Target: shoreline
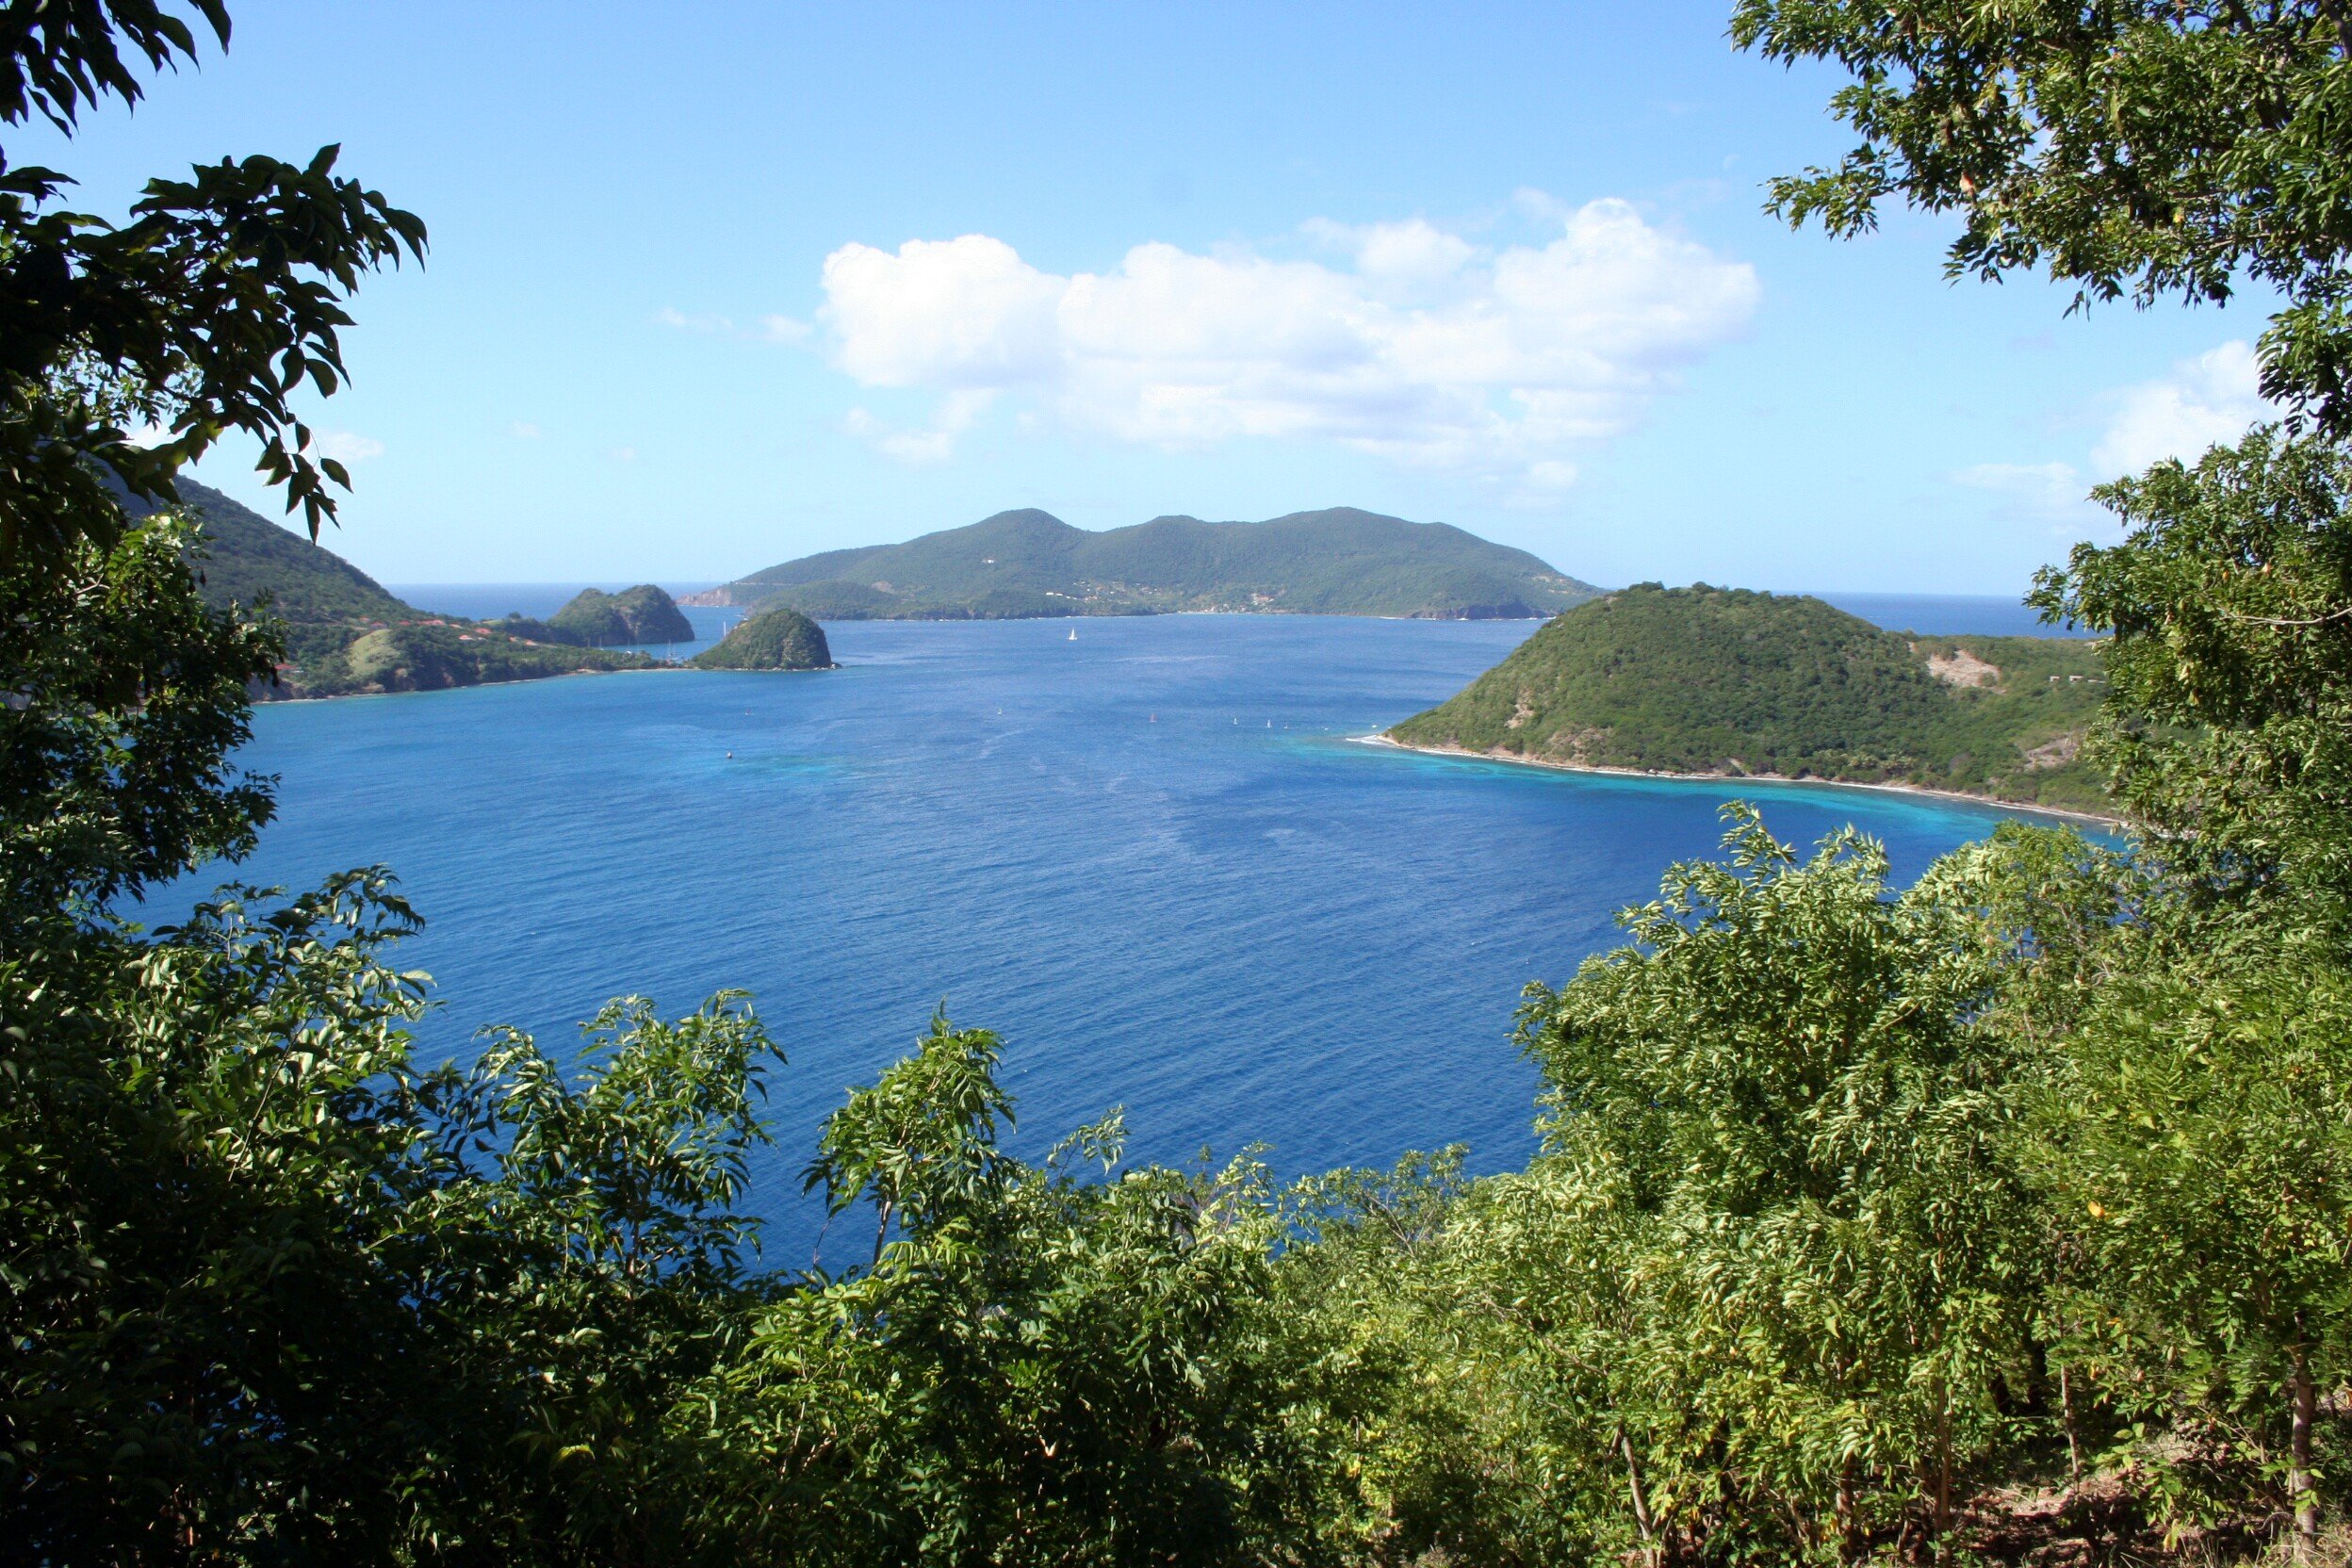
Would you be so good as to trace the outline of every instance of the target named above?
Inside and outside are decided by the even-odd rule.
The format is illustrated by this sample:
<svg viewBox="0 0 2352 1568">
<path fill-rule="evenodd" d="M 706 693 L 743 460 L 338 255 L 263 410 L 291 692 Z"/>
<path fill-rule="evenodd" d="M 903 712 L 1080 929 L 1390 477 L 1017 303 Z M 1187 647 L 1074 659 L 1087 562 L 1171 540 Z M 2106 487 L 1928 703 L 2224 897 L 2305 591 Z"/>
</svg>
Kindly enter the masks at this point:
<svg viewBox="0 0 2352 1568">
<path fill-rule="evenodd" d="M 260 698 L 252 705 L 256 710 L 298 704 L 338 702 L 361 698 L 431 695 L 444 693 L 537 684 L 579 678 L 668 674 L 768 674 L 790 675 L 837 671 L 847 667 L 838 662 L 825 665 L 792 669 L 757 670 L 697 667 L 685 661 L 644 666 L 609 669 L 573 669 L 542 676 L 530 676 L 441 687 L 347 692 Z"/>
<path fill-rule="evenodd" d="M 1346 738 L 1356 743 L 1422 755 L 1461 759 L 1566 773 L 1646 779 L 1694 782 L 1729 782 L 1749 781 L 1795 786 L 1871 791 L 1946 800 L 2095 825 L 2111 831 L 2127 831 L 2130 825 L 2122 819 L 2086 811 L 2003 800 L 1998 797 L 1902 783 L 1878 783 L 1763 774 L 1669 772 L 1545 760 L 1509 754 L 1479 752 L 1458 746 L 1432 746 L 1403 743 L 1384 732 Z"/>
<path fill-rule="evenodd" d="M 339 702 L 358 698 L 396 696 L 428 695 L 439 693 L 541 683 L 581 677 L 658 673 L 687 668 L 683 664 L 657 665 L 646 667 L 628 667 L 603 670 L 580 668 L 542 675 L 480 681 L 443 687 L 344 692 L 260 698 L 252 704 L 255 710 L 303 703 Z"/>
</svg>

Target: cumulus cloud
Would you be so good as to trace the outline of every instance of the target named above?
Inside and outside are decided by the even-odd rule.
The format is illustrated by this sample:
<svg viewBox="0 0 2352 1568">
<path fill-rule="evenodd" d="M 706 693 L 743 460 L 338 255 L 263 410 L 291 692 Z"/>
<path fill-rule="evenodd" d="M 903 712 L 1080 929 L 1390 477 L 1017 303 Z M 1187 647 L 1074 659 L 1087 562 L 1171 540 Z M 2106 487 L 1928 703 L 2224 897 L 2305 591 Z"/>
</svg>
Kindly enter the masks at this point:
<svg viewBox="0 0 2352 1568">
<path fill-rule="evenodd" d="M 2259 394 L 2259 365 L 2251 346 L 2236 339 L 2194 358 L 2177 362 L 2170 375 L 2119 392 L 2106 431 L 2091 456 L 2098 470 L 2115 476 L 2137 472 L 2167 457 L 2195 462 L 2212 444 L 2235 442 L 2252 424 L 2277 416 L 2277 410 Z"/>
<path fill-rule="evenodd" d="M 1310 225 L 1309 237 L 1347 254 L 1344 268 L 1230 249 L 1201 255 L 1162 242 L 1138 245 L 1106 273 L 1053 274 L 1031 266 L 1006 242 L 984 235 L 907 242 L 893 253 L 853 243 L 826 257 L 821 315 L 838 367 L 867 385 L 939 392 L 940 410 L 925 432 L 892 432 L 859 415 L 852 426 L 908 461 L 936 461 L 996 395 L 1021 395 L 1070 426 L 1117 439 L 1184 450 L 1249 436 L 1331 441 L 1408 463 L 1481 470 L 1524 489 L 1553 490 L 1575 477 L 1564 452 L 1625 430 L 1691 365 L 1746 328 L 1760 292 L 1753 270 L 1648 224 L 1625 202 L 1603 201 L 1552 214 L 1559 234 L 1546 244 L 1485 249 L 1422 220 L 1365 226 Z"/>
</svg>

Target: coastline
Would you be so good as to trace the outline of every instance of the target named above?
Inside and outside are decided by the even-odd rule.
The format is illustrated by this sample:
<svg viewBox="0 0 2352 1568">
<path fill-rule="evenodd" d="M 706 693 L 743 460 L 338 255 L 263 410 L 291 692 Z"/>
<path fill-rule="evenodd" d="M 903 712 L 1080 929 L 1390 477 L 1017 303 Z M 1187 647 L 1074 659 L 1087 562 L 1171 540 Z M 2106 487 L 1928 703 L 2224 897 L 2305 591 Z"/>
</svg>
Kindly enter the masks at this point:
<svg viewBox="0 0 2352 1568">
<path fill-rule="evenodd" d="M 1431 756 L 1447 757 L 1569 773 L 1637 778 L 1701 782 L 1756 781 L 1797 786 L 1871 791 L 1953 801 L 2094 825 L 2110 831 L 2127 831 L 2129 825 L 2123 819 L 2084 811 L 2004 800 L 1994 796 L 1900 783 L 1876 783 L 1812 777 L 1797 778 L 1772 774 L 1749 774 L 1671 772 L 1544 760 L 1505 753 L 1477 752 L 1464 747 L 1416 745 L 1396 741 L 1385 732 L 1348 738 L 1356 743 Z"/>
<path fill-rule="evenodd" d="M 253 704 L 255 709 L 304 703 L 323 703 L 370 697 L 429 695 L 436 693 L 538 683 L 584 677 L 661 673 L 667 670 L 684 670 L 684 664 L 656 665 L 645 667 L 629 667 L 604 670 L 581 668 L 550 673 L 547 675 L 517 677 L 442 687 L 392 690 L 365 690 L 260 698 Z"/>
<path fill-rule="evenodd" d="M 323 703 L 372 697 L 433 695 L 441 693 L 543 683 L 549 681 L 592 677 L 674 674 L 765 674 L 792 675 L 837 671 L 846 667 L 838 662 L 825 665 L 776 670 L 743 670 L 695 666 L 685 661 L 644 666 L 598 670 L 580 668 L 544 675 L 479 681 L 443 687 L 345 692 L 261 698 L 254 703 L 255 709 L 304 703 Z"/>
</svg>

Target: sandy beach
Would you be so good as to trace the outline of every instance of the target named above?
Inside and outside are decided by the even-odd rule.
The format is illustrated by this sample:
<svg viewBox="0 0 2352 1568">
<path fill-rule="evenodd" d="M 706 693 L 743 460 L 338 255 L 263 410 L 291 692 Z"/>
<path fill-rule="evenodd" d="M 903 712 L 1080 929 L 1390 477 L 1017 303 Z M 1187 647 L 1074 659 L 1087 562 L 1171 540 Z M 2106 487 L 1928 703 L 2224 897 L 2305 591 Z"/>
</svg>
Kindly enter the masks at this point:
<svg viewBox="0 0 2352 1568">
<path fill-rule="evenodd" d="M 1509 764 L 1560 772 L 1654 779 L 1721 782 L 1748 781 L 1900 793 L 1998 808 L 2073 822 L 2089 823 L 2112 831 L 2123 831 L 2128 825 L 2122 819 L 2092 813 L 2004 800 L 1996 797 L 1901 783 L 1873 783 L 1810 777 L 1795 778 L 1774 774 L 1752 774 L 1665 772 L 1546 760 L 1500 752 L 1477 752 L 1464 747 L 1409 745 L 1382 733 L 1349 738 L 1358 743 L 1416 753 Z"/>
</svg>

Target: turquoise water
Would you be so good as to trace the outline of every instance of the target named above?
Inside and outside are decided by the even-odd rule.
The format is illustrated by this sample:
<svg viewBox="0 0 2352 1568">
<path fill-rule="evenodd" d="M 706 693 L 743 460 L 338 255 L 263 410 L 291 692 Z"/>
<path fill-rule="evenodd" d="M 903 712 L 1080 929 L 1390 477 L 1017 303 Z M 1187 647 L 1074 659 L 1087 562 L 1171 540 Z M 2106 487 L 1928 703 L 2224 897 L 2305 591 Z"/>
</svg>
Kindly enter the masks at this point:
<svg viewBox="0 0 2352 1568">
<path fill-rule="evenodd" d="M 513 1021 L 559 1046 L 604 997 L 632 990 L 682 1012 L 720 987 L 748 988 L 791 1060 L 772 1086 L 778 1148 L 764 1156 L 757 1197 L 787 1258 L 816 1231 L 797 1181 L 818 1117 L 909 1044 L 935 1006 L 1004 1034 L 1024 1149 L 1040 1149 L 1075 1122 L 1124 1102 L 1137 1156 L 1171 1160 L 1263 1140 L 1284 1171 L 1394 1159 L 1402 1150 L 1466 1140 L 1480 1169 L 1525 1158 L 1535 1077 L 1508 1040 L 1519 988 L 1533 976 L 1557 981 L 1614 937 L 1611 911 L 1650 895 L 1666 862 L 1712 849 L 1727 789 L 1709 783 L 1586 776 L 1380 750 L 1351 741 L 1441 699 L 1501 658 L 1533 625 L 1171 615 L 1062 622 L 840 624 L 827 629 L 842 670 L 803 676 L 661 672 L 264 708 L 247 763 L 280 776 L 280 814 L 241 877 L 301 887 L 337 868 L 386 861 L 431 923 L 404 958 L 436 976 L 441 1007 L 421 1034 L 428 1056 L 465 1049 L 477 1025 Z M 1780 836 L 1807 841 L 1850 819 L 1885 839 L 1903 877 L 1999 820 L 1990 808 L 1856 791 L 1751 784 Z"/>
</svg>

